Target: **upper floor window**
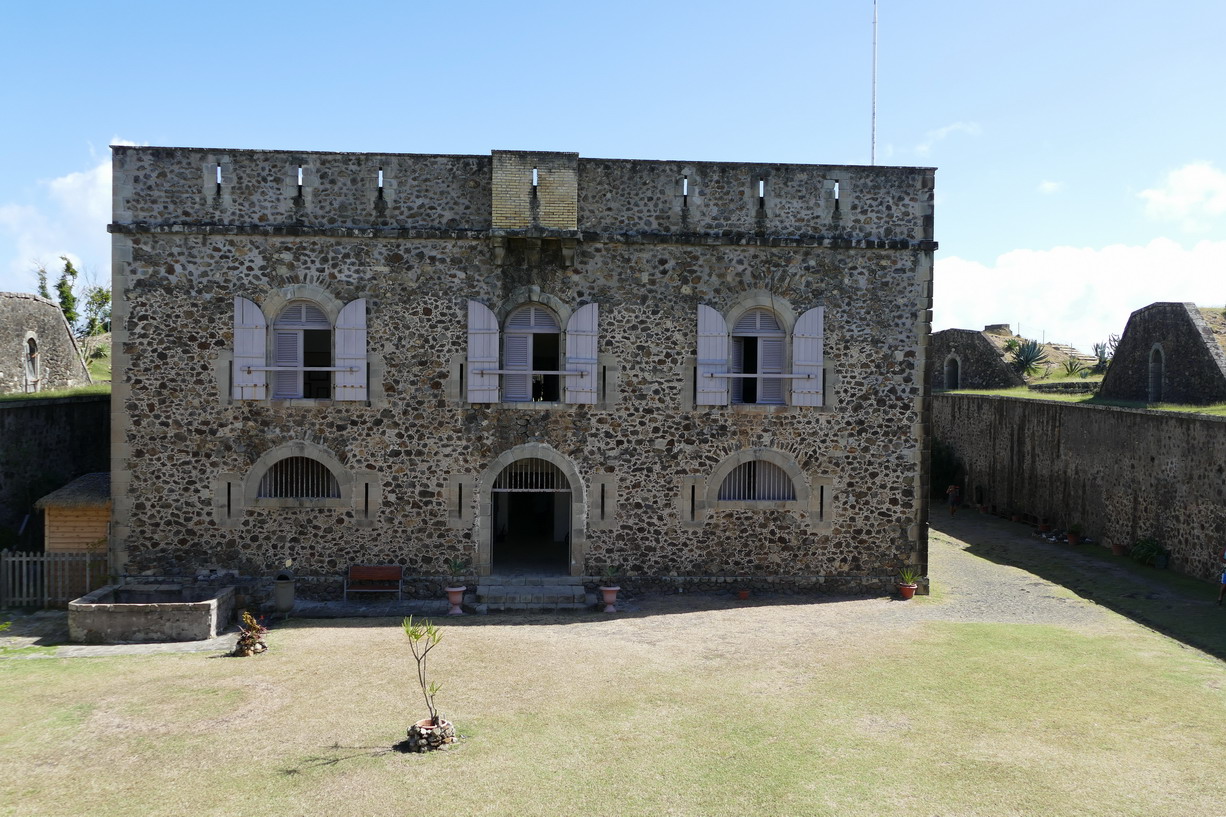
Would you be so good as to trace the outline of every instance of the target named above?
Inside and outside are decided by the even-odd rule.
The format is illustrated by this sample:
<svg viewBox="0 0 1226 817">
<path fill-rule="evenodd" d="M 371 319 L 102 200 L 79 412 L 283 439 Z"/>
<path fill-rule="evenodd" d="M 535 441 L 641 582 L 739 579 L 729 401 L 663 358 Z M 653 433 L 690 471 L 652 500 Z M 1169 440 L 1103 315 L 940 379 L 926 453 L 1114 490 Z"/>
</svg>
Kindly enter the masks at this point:
<svg viewBox="0 0 1226 817">
<path fill-rule="evenodd" d="M 731 331 L 723 315 L 708 305 L 698 305 L 698 348 L 696 378 L 696 405 L 752 404 L 810 406 L 823 406 L 823 385 L 824 307 L 816 307 L 800 314 L 790 332 L 779 312 L 765 307 L 750 308 L 737 318 Z"/>
<path fill-rule="evenodd" d="M 341 495 L 339 482 L 326 465 L 312 458 L 303 456 L 292 456 L 273 463 L 261 478 L 258 489 L 257 498 L 284 499 L 339 499 Z"/>
<path fill-rule="evenodd" d="M 494 403 L 555 402 L 595 404 L 597 395 L 598 345 L 598 305 L 593 303 L 584 305 L 571 314 L 562 332 L 561 322 L 554 312 L 536 303 L 525 304 L 511 311 L 501 327 L 495 313 L 481 302 L 470 300 L 468 304 L 468 344 L 466 381 L 468 400 L 472 403 Z"/>
<path fill-rule="evenodd" d="M 366 300 L 358 299 L 340 307 L 334 322 L 321 304 L 302 299 L 292 300 L 277 313 L 270 325 L 260 307 L 248 299 L 236 297 L 234 324 L 235 343 L 232 376 L 232 398 L 236 400 L 291 399 L 300 398 L 345 401 L 365 401 L 368 396 L 366 346 Z"/>
</svg>

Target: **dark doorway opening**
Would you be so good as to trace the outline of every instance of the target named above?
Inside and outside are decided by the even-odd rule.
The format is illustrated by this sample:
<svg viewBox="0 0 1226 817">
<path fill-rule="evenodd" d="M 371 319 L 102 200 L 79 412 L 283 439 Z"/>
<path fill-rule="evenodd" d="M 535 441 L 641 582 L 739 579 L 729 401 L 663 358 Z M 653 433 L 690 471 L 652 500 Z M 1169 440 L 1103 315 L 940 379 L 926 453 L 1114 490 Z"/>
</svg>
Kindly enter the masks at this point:
<svg viewBox="0 0 1226 817">
<path fill-rule="evenodd" d="M 491 496 L 492 532 L 491 546 L 492 571 L 499 575 L 568 575 L 570 570 L 571 520 L 571 485 L 565 474 L 553 464 L 541 459 L 529 458 L 510 463 L 496 479 Z"/>
</svg>

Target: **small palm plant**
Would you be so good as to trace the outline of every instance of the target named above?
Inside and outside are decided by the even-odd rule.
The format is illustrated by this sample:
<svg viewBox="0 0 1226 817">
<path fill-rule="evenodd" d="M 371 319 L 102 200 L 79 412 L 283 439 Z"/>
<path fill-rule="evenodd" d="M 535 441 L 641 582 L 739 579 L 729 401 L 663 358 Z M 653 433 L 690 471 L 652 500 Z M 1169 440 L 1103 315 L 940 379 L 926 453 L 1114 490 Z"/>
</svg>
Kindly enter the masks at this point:
<svg viewBox="0 0 1226 817">
<path fill-rule="evenodd" d="M 911 566 L 903 566 L 899 572 L 899 579 L 901 584 L 906 585 L 912 585 L 916 584 L 921 576 L 921 572 L 918 568 Z"/>
<path fill-rule="evenodd" d="M 433 725 L 438 725 L 440 721 L 434 699 L 441 686 L 438 682 L 427 681 L 426 660 L 429 652 L 435 648 L 441 640 L 441 631 L 428 619 L 415 623 L 412 616 L 403 620 L 402 627 L 410 642 L 410 648 L 416 663 L 418 683 L 425 699 L 430 719 Z"/>
<path fill-rule="evenodd" d="M 1047 362 L 1046 352 L 1042 344 L 1035 340 L 1027 339 L 1019 343 L 1013 354 L 1012 362 L 1015 369 L 1022 374 L 1031 375 L 1037 372 L 1041 364 Z"/>
</svg>

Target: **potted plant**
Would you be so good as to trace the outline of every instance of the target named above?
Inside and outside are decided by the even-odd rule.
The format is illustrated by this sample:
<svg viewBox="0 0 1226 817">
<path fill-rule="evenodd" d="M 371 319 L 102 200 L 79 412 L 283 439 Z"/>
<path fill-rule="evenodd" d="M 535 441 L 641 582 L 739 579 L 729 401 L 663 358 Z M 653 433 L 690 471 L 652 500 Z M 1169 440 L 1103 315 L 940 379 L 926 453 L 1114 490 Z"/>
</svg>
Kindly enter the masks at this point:
<svg viewBox="0 0 1226 817">
<path fill-rule="evenodd" d="M 899 572 L 899 580 L 897 586 L 902 599 L 907 600 L 912 599 L 916 591 L 921 574 L 917 567 L 910 566 L 903 566 Z"/>
<path fill-rule="evenodd" d="M 1128 546 L 1121 542 L 1113 542 L 1111 545 L 1113 555 L 1120 556 L 1128 555 Z"/>
<path fill-rule="evenodd" d="M 450 605 L 448 615 L 463 615 L 462 605 L 463 601 L 463 596 L 467 586 L 461 583 L 469 568 L 469 560 L 465 558 L 453 558 L 447 564 L 447 568 L 452 580 L 450 585 L 444 588 Z"/>
<path fill-rule="evenodd" d="M 440 716 L 434 702 L 435 695 L 441 688 L 439 683 L 427 680 L 426 661 L 428 654 L 442 640 L 439 628 L 427 619 L 415 624 L 412 615 L 402 621 L 402 628 L 410 643 L 410 648 L 416 663 L 417 680 L 425 699 L 429 717 L 416 722 L 408 729 L 408 738 L 405 745 L 408 751 L 421 752 L 439 749 L 457 740 L 454 726 Z"/>
<path fill-rule="evenodd" d="M 1152 537 L 1144 537 L 1137 540 L 1133 545 L 1131 551 L 1132 558 L 1142 564 L 1151 565 L 1160 569 L 1166 568 L 1169 562 L 1169 552 Z"/>
<path fill-rule="evenodd" d="M 267 646 L 264 640 L 264 635 L 269 631 L 247 611 L 242 611 L 242 623 L 239 628 L 239 635 L 234 649 L 231 655 L 238 657 L 249 657 L 267 651 Z"/>
<path fill-rule="evenodd" d="M 1071 545 L 1075 545 L 1079 544 L 1083 533 L 1083 527 L 1080 522 L 1074 522 L 1068 529 L 1066 534 L 1068 543 Z"/>
<path fill-rule="evenodd" d="M 1045 518 L 1041 518 L 1038 525 L 1038 530 L 1041 532 L 1051 532 L 1051 525 L 1049 521 Z"/>
<path fill-rule="evenodd" d="M 620 586 L 616 584 L 616 578 L 620 572 L 620 567 L 615 565 L 610 565 L 605 567 L 602 573 L 602 583 L 599 587 L 602 595 L 602 601 L 605 605 L 604 612 L 609 613 L 616 612 L 615 605 Z"/>
</svg>

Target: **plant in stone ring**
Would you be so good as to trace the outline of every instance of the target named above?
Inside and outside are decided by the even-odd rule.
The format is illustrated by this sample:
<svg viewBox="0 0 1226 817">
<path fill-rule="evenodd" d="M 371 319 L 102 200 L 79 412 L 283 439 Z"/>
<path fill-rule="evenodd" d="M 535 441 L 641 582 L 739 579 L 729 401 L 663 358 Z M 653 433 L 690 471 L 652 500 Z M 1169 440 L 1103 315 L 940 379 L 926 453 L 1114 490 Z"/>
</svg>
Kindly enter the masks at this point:
<svg viewBox="0 0 1226 817">
<path fill-rule="evenodd" d="M 410 648 L 416 663 L 418 683 L 422 691 L 432 723 L 438 726 L 440 719 L 433 698 L 442 687 L 437 682 L 427 681 L 426 662 L 428 654 L 441 640 L 441 631 L 427 618 L 416 624 L 411 616 L 403 620 L 402 627 L 410 642 Z"/>
</svg>

